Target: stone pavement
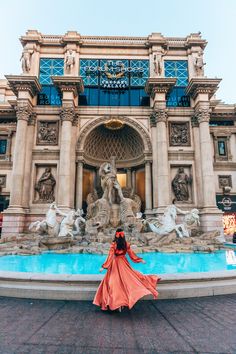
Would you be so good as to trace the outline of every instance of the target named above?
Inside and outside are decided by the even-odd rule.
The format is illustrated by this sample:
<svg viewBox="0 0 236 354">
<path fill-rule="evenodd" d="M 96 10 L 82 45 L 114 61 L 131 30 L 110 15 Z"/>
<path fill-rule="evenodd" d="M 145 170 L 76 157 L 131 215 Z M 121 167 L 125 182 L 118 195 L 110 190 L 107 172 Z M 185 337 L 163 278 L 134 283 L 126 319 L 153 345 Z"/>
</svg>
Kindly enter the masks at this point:
<svg viewBox="0 0 236 354">
<path fill-rule="evenodd" d="M 102 312 L 90 302 L 84 301 L 55 301 L 0 298 L 0 354 L 22 354 L 20 353 L 41 354 L 73 354 L 136 354 L 177 353 L 181 354 L 200 353 L 236 353 L 236 294 L 221 296 L 173 300 L 139 301 L 131 311 L 125 310 L 121 313 L 115 312 Z"/>
</svg>

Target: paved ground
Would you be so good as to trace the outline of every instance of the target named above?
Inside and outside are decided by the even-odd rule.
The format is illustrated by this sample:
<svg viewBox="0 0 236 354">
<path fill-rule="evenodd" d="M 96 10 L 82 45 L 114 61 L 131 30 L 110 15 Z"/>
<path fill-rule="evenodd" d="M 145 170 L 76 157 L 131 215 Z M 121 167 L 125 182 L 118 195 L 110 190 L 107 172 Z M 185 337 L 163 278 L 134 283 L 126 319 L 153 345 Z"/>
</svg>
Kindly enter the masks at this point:
<svg viewBox="0 0 236 354">
<path fill-rule="evenodd" d="M 20 353 L 40 354 L 45 353 L 70 354 L 74 353 L 89 354 L 136 354 L 177 353 L 181 354 L 200 353 L 236 353 L 236 294 L 232 295 L 176 300 L 142 301 L 136 304 L 132 310 L 119 313 L 102 312 L 90 302 L 31 300 L 4 298 L 0 298 L 0 354 L 22 354 Z"/>
</svg>

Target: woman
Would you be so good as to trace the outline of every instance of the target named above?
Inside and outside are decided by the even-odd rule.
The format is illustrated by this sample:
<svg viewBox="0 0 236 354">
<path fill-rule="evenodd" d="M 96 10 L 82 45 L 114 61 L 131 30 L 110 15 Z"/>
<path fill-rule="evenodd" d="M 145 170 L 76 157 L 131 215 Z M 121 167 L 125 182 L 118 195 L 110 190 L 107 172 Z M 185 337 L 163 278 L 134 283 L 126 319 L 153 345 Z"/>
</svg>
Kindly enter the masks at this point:
<svg viewBox="0 0 236 354">
<path fill-rule="evenodd" d="M 143 259 L 139 257 L 132 251 L 128 242 L 126 242 L 124 231 L 121 229 L 117 229 L 113 243 L 111 245 L 107 259 L 100 270 L 101 273 L 104 269 L 108 269 L 104 278 L 100 284 L 94 299 L 93 304 L 100 306 L 102 310 L 114 310 L 119 309 L 120 312 L 122 307 L 127 306 L 130 310 L 138 300 L 144 296 L 150 294 L 156 299 L 158 295 L 156 288 L 156 285 L 160 278 L 154 275 L 144 275 L 139 272 L 134 270 L 130 265 L 126 257 L 126 252 L 130 256 L 131 260 L 137 263 L 146 263 Z"/>
</svg>

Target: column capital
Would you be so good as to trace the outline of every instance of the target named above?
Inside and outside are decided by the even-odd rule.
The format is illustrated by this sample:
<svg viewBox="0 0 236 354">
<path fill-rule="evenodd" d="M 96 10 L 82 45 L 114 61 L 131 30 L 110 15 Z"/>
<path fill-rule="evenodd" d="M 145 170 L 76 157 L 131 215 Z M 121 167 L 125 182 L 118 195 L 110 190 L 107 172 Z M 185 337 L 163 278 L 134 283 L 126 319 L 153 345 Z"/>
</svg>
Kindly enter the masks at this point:
<svg viewBox="0 0 236 354">
<path fill-rule="evenodd" d="M 186 89 L 186 95 L 189 95 L 195 100 L 198 95 L 201 94 L 208 94 L 209 99 L 214 95 L 217 90 L 219 86 L 218 86 L 221 81 L 221 79 L 212 79 L 203 77 L 203 78 L 198 77 L 196 78 L 192 78 L 189 83 Z"/>
<path fill-rule="evenodd" d="M 53 83 L 55 86 L 62 94 L 66 92 L 72 92 L 74 96 L 75 97 L 79 95 L 80 93 L 84 91 L 83 79 L 81 77 L 65 76 L 51 76 Z"/>
<path fill-rule="evenodd" d="M 78 122 L 78 114 L 75 109 L 74 104 L 73 102 L 66 102 L 65 104 L 64 102 L 60 112 L 61 121 L 63 122 L 65 121 L 69 121 L 71 122 L 73 126 L 77 126 Z"/>
<path fill-rule="evenodd" d="M 165 108 L 159 108 L 157 106 L 151 114 L 150 117 L 150 123 L 151 127 L 155 127 L 159 122 L 162 122 L 167 123 L 168 115 L 168 110 Z"/>
<path fill-rule="evenodd" d="M 25 75 L 7 75 L 5 76 L 11 89 L 16 96 L 17 97 L 19 96 L 19 92 L 23 91 L 23 92 L 27 91 L 32 99 L 37 93 L 41 92 L 41 85 L 40 85 L 37 77 L 35 76 Z"/>
<path fill-rule="evenodd" d="M 17 105 L 15 106 L 17 121 L 24 120 L 28 122 L 32 113 L 32 106 L 28 100 L 18 100 L 17 103 Z"/>
<path fill-rule="evenodd" d="M 195 113 L 193 117 L 194 117 L 193 120 L 195 120 L 199 124 L 203 122 L 205 122 L 209 123 L 210 119 L 210 113 L 211 111 L 209 107 L 198 107 L 195 111 Z"/>
<path fill-rule="evenodd" d="M 145 88 L 146 93 L 154 99 L 155 98 L 155 94 L 158 93 L 167 94 L 173 87 L 176 83 L 177 78 L 154 77 L 156 78 L 149 78 L 146 83 Z"/>
</svg>

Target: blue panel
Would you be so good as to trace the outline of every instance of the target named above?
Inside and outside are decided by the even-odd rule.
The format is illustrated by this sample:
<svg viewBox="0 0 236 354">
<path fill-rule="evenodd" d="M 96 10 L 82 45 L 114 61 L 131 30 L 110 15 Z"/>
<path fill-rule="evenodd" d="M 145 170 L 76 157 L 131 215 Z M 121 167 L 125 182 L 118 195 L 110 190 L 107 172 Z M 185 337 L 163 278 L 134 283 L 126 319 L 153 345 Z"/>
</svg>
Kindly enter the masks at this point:
<svg viewBox="0 0 236 354">
<path fill-rule="evenodd" d="M 51 76 L 62 76 L 64 73 L 64 59 L 60 58 L 41 58 L 40 61 L 40 65 L 39 80 L 42 86 L 42 89 L 38 96 L 38 104 L 41 105 L 61 105 L 61 98 L 52 83 Z"/>
<path fill-rule="evenodd" d="M 6 153 L 7 143 L 7 139 L 1 139 L 0 142 L 0 154 L 5 154 Z"/>
<path fill-rule="evenodd" d="M 84 81 L 85 91 L 80 97 L 80 105 L 117 106 L 127 106 L 131 105 L 138 106 L 149 106 L 149 99 L 144 91 L 144 87 L 149 76 L 149 60 L 109 59 L 80 59 L 80 74 Z M 93 91 L 92 87 L 97 88 L 97 90 Z"/>
<path fill-rule="evenodd" d="M 184 87 L 174 87 L 171 91 L 169 95 L 167 97 L 167 106 L 170 107 L 189 107 L 190 105 L 190 100 L 189 96 L 186 96 Z"/>
<path fill-rule="evenodd" d="M 177 78 L 176 86 L 180 86 L 184 87 L 188 85 L 188 62 L 185 60 L 180 60 L 172 61 L 166 60 L 165 62 L 164 60 L 165 76 L 166 77 L 173 77 Z"/>
</svg>

